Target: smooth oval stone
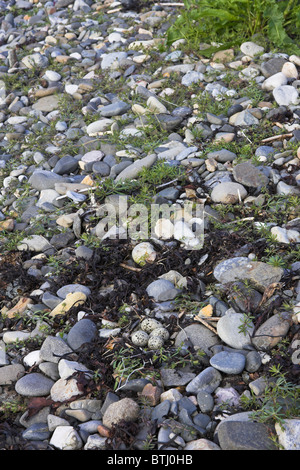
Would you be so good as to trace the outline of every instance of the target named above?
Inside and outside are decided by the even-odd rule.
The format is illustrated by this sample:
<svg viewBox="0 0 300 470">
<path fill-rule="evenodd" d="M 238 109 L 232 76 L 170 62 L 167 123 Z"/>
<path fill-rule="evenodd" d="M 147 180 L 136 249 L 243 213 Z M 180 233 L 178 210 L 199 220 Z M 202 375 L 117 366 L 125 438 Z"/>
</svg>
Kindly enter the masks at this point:
<svg viewBox="0 0 300 470">
<path fill-rule="evenodd" d="M 276 346 L 285 336 L 289 330 L 291 322 L 291 315 L 286 312 L 281 312 L 283 313 L 276 314 L 272 316 L 261 325 L 256 331 L 253 337 L 253 342 L 254 346 L 260 350 L 270 349 Z"/>
<path fill-rule="evenodd" d="M 15 387 L 16 392 L 23 396 L 29 396 L 34 397 L 41 396 L 45 396 L 49 394 L 51 389 L 54 384 L 54 381 L 50 379 L 39 373 L 31 373 L 24 376 L 16 382 Z"/>
<path fill-rule="evenodd" d="M 251 336 L 254 330 L 254 325 L 252 321 L 248 322 L 245 326 L 245 333 L 242 329 L 243 325 L 245 319 L 243 314 L 234 312 L 234 313 L 229 310 L 223 317 L 221 317 L 217 324 L 217 331 L 219 336 L 227 345 L 232 347 L 236 349 L 242 349 L 251 345 Z"/>
<path fill-rule="evenodd" d="M 92 341 L 96 335 L 97 331 L 97 328 L 94 322 L 88 319 L 82 319 L 75 324 L 70 330 L 67 336 L 67 342 L 72 349 L 76 351 L 84 344 Z"/>
<path fill-rule="evenodd" d="M 196 393 L 196 394 L 200 391 L 204 391 L 208 393 L 212 393 L 219 385 L 221 383 L 222 377 L 219 371 L 212 367 L 207 367 L 190 382 L 186 387 L 186 392 L 191 393 Z"/>
<path fill-rule="evenodd" d="M 231 204 L 235 204 L 239 202 L 244 199 L 247 195 L 247 190 L 240 183 L 232 182 L 224 182 L 220 183 L 214 187 L 211 194 L 211 198 L 214 202 L 218 203 Z"/>
<path fill-rule="evenodd" d="M 210 364 L 214 367 L 222 372 L 229 374 L 238 374 L 242 372 L 245 366 L 246 359 L 244 355 L 237 353 L 230 353 L 225 351 L 221 351 L 213 356 L 210 360 Z"/>
<path fill-rule="evenodd" d="M 56 295 L 64 300 L 69 293 L 80 292 L 84 293 L 87 297 L 88 296 L 91 294 L 91 290 L 86 286 L 79 284 L 70 284 L 66 285 L 57 290 Z"/>
</svg>

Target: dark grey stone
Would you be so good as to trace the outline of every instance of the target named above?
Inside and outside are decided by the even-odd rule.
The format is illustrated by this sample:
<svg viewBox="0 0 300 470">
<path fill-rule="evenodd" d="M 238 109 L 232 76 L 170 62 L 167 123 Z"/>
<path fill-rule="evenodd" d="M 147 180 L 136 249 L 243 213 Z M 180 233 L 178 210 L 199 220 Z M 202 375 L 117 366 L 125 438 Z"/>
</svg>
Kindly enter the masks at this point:
<svg viewBox="0 0 300 470">
<path fill-rule="evenodd" d="M 36 440 L 41 441 L 50 438 L 51 433 L 50 432 L 46 423 L 34 423 L 29 427 L 22 433 L 22 437 L 27 440 Z"/>
<path fill-rule="evenodd" d="M 80 348 L 83 344 L 91 342 L 95 337 L 97 333 L 97 328 L 94 322 L 88 319 L 82 319 L 77 322 L 70 330 L 67 336 L 67 342 L 72 349 L 76 351 Z"/>
<path fill-rule="evenodd" d="M 261 423 L 244 421 L 245 422 L 237 421 L 228 421 L 224 420 L 218 427 L 218 437 L 220 446 L 222 450 L 277 450 L 276 446 L 272 441 L 270 437 L 270 429 L 265 424 Z"/>
</svg>

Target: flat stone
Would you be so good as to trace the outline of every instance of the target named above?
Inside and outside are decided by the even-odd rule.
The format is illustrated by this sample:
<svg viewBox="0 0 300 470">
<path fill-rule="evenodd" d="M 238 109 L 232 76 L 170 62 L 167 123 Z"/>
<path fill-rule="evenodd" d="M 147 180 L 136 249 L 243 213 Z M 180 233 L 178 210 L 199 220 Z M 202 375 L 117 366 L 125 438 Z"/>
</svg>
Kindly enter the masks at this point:
<svg viewBox="0 0 300 470">
<path fill-rule="evenodd" d="M 279 106 L 289 106 L 297 103 L 299 96 L 297 89 L 290 85 L 284 85 L 278 87 L 273 90 L 273 95 L 276 102 Z"/>
<path fill-rule="evenodd" d="M 112 53 L 102 54 L 101 70 L 106 70 L 111 69 L 115 70 L 119 68 L 119 65 L 121 60 L 126 58 L 128 53 L 124 52 L 110 52 Z"/>
<path fill-rule="evenodd" d="M 280 86 L 286 85 L 288 82 L 287 76 L 283 73 L 279 72 L 271 76 L 264 81 L 261 86 L 263 90 L 268 91 L 272 91 L 276 88 Z"/>
<path fill-rule="evenodd" d="M 94 322 L 88 319 L 82 319 L 75 324 L 70 330 L 67 336 L 67 342 L 72 349 L 76 351 L 84 344 L 92 341 L 97 333 L 97 328 Z"/>
<path fill-rule="evenodd" d="M 10 385 L 18 380 L 24 375 L 25 375 L 25 367 L 21 364 L 12 364 L 10 365 L 5 365 L 1 367 L 0 368 L 0 385 Z"/>
<path fill-rule="evenodd" d="M 47 170 L 37 170 L 33 172 L 28 181 L 31 186 L 35 189 L 39 190 L 39 191 L 47 189 L 54 189 L 56 183 L 61 183 L 66 181 L 66 178 Z"/>
<path fill-rule="evenodd" d="M 129 111 L 129 110 L 131 106 L 128 104 L 122 101 L 118 101 L 116 102 L 105 106 L 100 109 L 100 115 L 107 118 L 114 116 L 122 115 Z"/>
<path fill-rule="evenodd" d="M 136 160 L 135 162 L 128 166 L 122 171 L 118 175 L 115 179 L 115 181 L 118 181 L 128 179 L 132 179 L 136 178 L 140 171 L 144 168 L 149 168 L 155 163 L 157 159 L 157 155 L 155 154 L 151 154 L 139 160 Z"/>
<path fill-rule="evenodd" d="M 236 165 L 233 169 L 233 174 L 235 181 L 245 186 L 257 188 L 268 185 L 268 180 L 267 176 L 255 166 L 249 162 L 243 162 Z"/>
<path fill-rule="evenodd" d="M 22 436 L 24 439 L 38 441 L 42 441 L 50 438 L 51 434 L 46 423 L 35 423 L 30 426 L 24 431 L 23 430 Z"/>
<path fill-rule="evenodd" d="M 65 299 L 68 294 L 71 293 L 80 292 L 84 293 L 87 297 L 91 294 L 91 290 L 88 287 L 81 284 L 76 284 L 78 283 L 74 284 L 69 284 L 64 286 L 57 290 L 56 295 L 62 299 Z"/>
<path fill-rule="evenodd" d="M 286 61 L 287 60 L 281 57 L 274 57 L 262 63 L 260 67 L 262 74 L 267 78 L 277 73 L 282 71 L 283 66 Z"/>
<path fill-rule="evenodd" d="M 44 396 L 49 395 L 51 389 L 54 384 L 53 380 L 50 379 L 39 373 L 30 373 L 20 378 L 16 383 L 15 388 L 16 392 L 23 396 L 33 397 Z"/>
<path fill-rule="evenodd" d="M 253 57 L 264 52 L 264 48 L 251 41 L 247 41 L 243 43 L 242 43 L 240 47 L 240 50 L 247 56 Z"/>
<path fill-rule="evenodd" d="M 108 118 L 103 118 L 101 119 L 96 121 L 92 123 L 87 126 L 86 131 L 89 136 L 96 136 L 110 129 L 111 125 L 113 124 L 113 120 L 112 120 Z"/>
<path fill-rule="evenodd" d="M 276 445 L 270 440 L 270 431 L 266 424 L 254 422 L 229 421 L 223 420 L 218 428 L 218 438 L 220 446 L 222 450 L 276 450 Z"/>
<path fill-rule="evenodd" d="M 61 358 L 65 355 L 73 352 L 72 350 L 66 343 L 63 339 L 59 337 L 47 336 L 42 345 L 40 351 L 40 356 L 43 361 L 49 361 L 57 364 Z"/>
<path fill-rule="evenodd" d="M 186 445 L 183 450 L 186 451 L 210 450 L 214 451 L 217 450 L 221 450 L 221 448 L 215 443 L 214 442 L 204 438 L 199 439 L 188 442 Z"/>
<path fill-rule="evenodd" d="M 179 369 L 169 369 L 161 368 L 160 373 L 161 379 L 164 386 L 165 387 L 176 387 L 185 385 L 190 382 L 194 377 L 195 379 L 196 374 L 189 372 L 182 371 Z"/>
<path fill-rule="evenodd" d="M 180 330 L 175 340 L 175 346 L 178 347 L 185 343 L 187 340 L 191 342 L 193 346 L 197 349 L 205 352 L 206 354 L 211 355 L 210 348 L 215 345 L 220 343 L 220 341 L 217 335 L 203 325 L 197 324 L 199 323 L 195 323 L 186 327 L 182 330 Z"/>
<path fill-rule="evenodd" d="M 215 151 L 207 153 L 207 158 L 212 158 L 218 162 L 223 163 L 227 162 L 228 161 L 230 162 L 236 159 L 237 157 L 237 155 L 233 152 L 230 151 L 226 149 L 223 149 Z"/>
<path fill-rule="evenodd" d="M 194 378 L 186 387 L 186 392 L 189 393 L 196 394 L 201 391 L 206 391 L 204 392 L 210 393 L 214 392 L 221 382 L 222 377 L 219 371 L 212 367 L 207 367 Z"/>
<path fill-rule="evenodd" d="M 222 351 L 213 356 L 210 360 L 210 364 L 218 370 L 227 374 L 238 374 L 242 372 L 245 366 L 246 359 L 244 355 L 238 353 Z"/>
<path fill-rule="evenodd" d="M 289 330 L 291 325 L 291 315 L 285 312 L 273 315 L 260 326 L 256 331 L 253 337 L 252 341 L 255 347 L 260 350 L 268 350 L 274 347 L 285 337 Z"/>
<path fill-rule="evenodd" d="M 72 173 L 78 168 L 78 161 L 73 157 L 69 155 L 67 155 L 60 158 L 53 169 L 53 172 L 58 174 L 61 175 Z"/>
<path fill-rule="evenodd" d="M 178 116 L 173 116 L 169 114 L 157 114 L 156 116 L 162 128 L 167 131 L 171 131 L 175 129 L 180 125 L 182 121 L 182 117 Z"/>
<path fill-rule="evenodd" d="M 279 282 L 283 274 L 283 269 L 279 267 L 269 265 L 269 264 L 258 261 L 251 261 L 247 258 L 243 257 L 234 257 L 219 263 L 214 270 L 214 277 L 223 284 L 240 280 L 248 280 L 252 282 L 254 286 L 258 291 L 263 293 L 268 286 L 273 283 Z"/>
<path fill-rule="evenodd" d="M 19 251 L 27 251 L 42 252 L 46 252 L 53 249 L 52 245 L 49 242 L 46 238 L 40 235 L 32 235 L 29 237 L 23 238 L 17 248 L 18 248 Z"/>
<path fill-rule="evenodd" d="M 161 279 L 151 282 L 146 290 L 149 297 L 153 297 L 155 301 L 159 302 L 160 301 L 172 300 L 173 299 L 178 295 L 179 291 L 179 290 L 175 289 L 174 284 L 170 281 L 162 279 Z"/>
<path fill-rule="evenodd" d="M 51 96 L 46 96 L 41 98 L 35 102 L 32 106 L 32 108 L 38 111 L 49 113 L 59 108 L 59 100 L 61 98 L 57 95 L 49 95 Z"/>
<path fill-rule="evenodd" d="M 285 419 L 283 423 L 275 423 L 275 429 L 278 436 L 279 445 L 283 446 L 284 450 L 300 450 L 300 419 Z"/>
</svg>

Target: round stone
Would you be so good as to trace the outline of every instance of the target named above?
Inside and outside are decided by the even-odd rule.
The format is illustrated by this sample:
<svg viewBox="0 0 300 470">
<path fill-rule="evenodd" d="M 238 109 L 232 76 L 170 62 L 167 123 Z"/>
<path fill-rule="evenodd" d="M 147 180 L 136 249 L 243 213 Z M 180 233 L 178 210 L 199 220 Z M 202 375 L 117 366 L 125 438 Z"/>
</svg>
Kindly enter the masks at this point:
<svg viewBox="0 0 300 470">
<path fill-rule="evenodd" d="M 170 281 L 162 279 L 157 279 L 159 280 L 154 281 L 150 284 L 149 285 L 146 290 L 149 296 L 154 298 L 157 301 L 165 301 L 174 299 L 178 294 L 179 290 L 175 289 L 174 284 Z"/>
<path fill-rule="evenodd" d="M 232 182 L 224 182 L 220 183 L 214 187 L 211 194 L 211 198 L 213 202 L 218 203 L 231 204 L 235 204 L 242 201 L 247 195 L 247 191 L 244 186 L 238 183 Z"/>
<path fill-rule="evenodd" d="M 229 310 L 223 317 L 221 317 L 217 324 L 217 332 L 220 338 L 230 347 L 238 349 L 242 349 L 251 345 L 251 336 L 254 330 L 254 324 L 250 320 L 245 325 L 245 318 L 243 314 L 234 312 Z"/>
<path fill-rule="evenodd" d="M 154 262 L 156 258 L 157 254 L 152 244 L 148 242 L 143 242 L 138 244 L 133 248 L 132 253 L 132 257 L 135 262 L 136 263 L 141 266 L 144 266 L 147 262 L 150 263 Z"/>
<path fill-rule="evenodd" d="M 125 398 L 110 404 L 106 410 L 103 416 L 103 425 L 110 429 L 111 429 L 114 424 L 117 425 L 120 421 L 124 420 L 129 422 L 137 420 L 139 416 L 140 410 L 138 404 L 133 400 L 129 398 Z"/>
</svg>

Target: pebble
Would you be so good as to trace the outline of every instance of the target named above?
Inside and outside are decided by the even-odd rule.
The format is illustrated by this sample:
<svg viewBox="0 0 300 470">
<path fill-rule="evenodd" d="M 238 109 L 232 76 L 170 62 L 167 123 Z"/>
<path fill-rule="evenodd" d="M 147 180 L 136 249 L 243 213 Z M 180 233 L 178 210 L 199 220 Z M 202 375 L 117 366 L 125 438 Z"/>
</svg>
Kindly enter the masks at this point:
<svg viewBox="0 0 300 470">
<path fill-rule="evenodd" d="M 285 419 L 283 425 L 281 425 L 278 423 L 275 424 L 275 429 L 278 436 L 279 444 L 286 450 L 299 450 L 300 446 L 299 447 L 300 439 L 299 441 L 300 433 L 300 419 Z"/>
<path fill-rule="evenodd" d="M 180 40 L 165 49 L 161 39 L 174 18 L 175 8 L 167 4 L 144 6 L 139 11 L 131 0 L 99 5 L 89 1 L 58 0 L 55 5 L 16 0 L 15 10 L 9 6 L 2 18 L 0 40 L 0 159 L 1 185 L 0 189 L 1 273 L 8 276 L 7 266 L 18 267 L 21 279 L 14 272 L 1 288 L 0 386 L 3 402 L 36 398 L 54 401 L 55 407 L 45 406 L 30 417 L 28 411 L 14 415 L 16 441 L 2 444 L 10 448 L 19 438 L 35 449 L 80 450 L 106 450 L 112 425 L 132 420 L 138 431 L 130 448 L 141 450 L 151 443 L 155 450 L 256 450 L 274 448 L 264 424 L 250 421 L 248 413 L 239 413 L 243 393 L 263 399 L 269 381 L 262 375 L 279 342 L 293 336 L 298 322 L 299 288 L 297 284 L 297 261 L 289 255 L 300 240 L 296 211 L 288 216 L 284 205 L 290 196 L 299 196 L 299 56 L 266 51 L 253 41 L 242 42 L 239 52 L 232 49 L 217 52 L 211 59 L 193 57 Z M 152 238 L 135 240 L 130 246 L 125 240 L 109 240 L 112 233 L 126 233 L 125 228 L 117 225 L 104 234 L 99 222 L 101 203 L 110 202 L 120 212 L 119 200 L 131 182 L 138 183 L 140 170 L 150 177 L 157 164 L 182 171 L 185 177 L 164 178 L 146 193 L 158 205 L 205 201 L 206 212 L 204 244 L 194 233 L 200 219 L 159 218 Z M 264 238 L 246 243 L 247 234 L 234 228 L 238 217 L 232 207 L 246 218 L 251 203 L 256 207 L 254 224 L 277 214 L 267 210 L 270 197 L 280 196 L 281 219 L 267 226 L 288 266 L 288 270 L 261 261 Z M 121 344 L 125 354 L 168 357 L 164 363 L 151 365 L 158 374 L 127 379 L 114 393 L 112 370 L 102 373 L 102 362 L 113 361 Z M 299 420 L 294 417 L 271 431 L 284 449 L 299 449 Z M 279 287 L 267 305 L 268 315 L 254 331 L 262 299 L 270 284 L 282 282 L 291 274 L 292 287 Z M 223 225 L 219 236 L 226 236 L 218 260 L 212 259 L 216 220 Z M 196 311 L 178 307 L 189 293 L 199 305 Z M 291 314 L 274 305 L 283 293 L 292 304 Z M 116 272 L 110 269 L 123 249 L 125 259 Z M 112 297 L 125 303 L 118 312 L 110 311 Z M 102 398 L 86 395 L 84 386 L 95 386 Z M 233 251 L 227 244 L 228 235 L 238 242 Z M 246 312 L 253 317 L 243 334 Z M 6 252 L 7 242 L 16 244 L 8 257 Z M 254 87 L 260 102 L 251 96 L 249 84 Z M 211 282 L 223 293 L 213 296 Z M 240 286 L 251 282 L 251 294 Z M 95 341 L 99 348 L 85 356 Z M 129 447 L 120 437 L 120 449 Z M 207 110 L 200 102 L 207 95 Z M 90 273 L 92 267 L 99 270 L 97 276 Z M 230 417 L 223 411 L 230 407 Z"/>
<path fill-rule="evenodd" d="M 210 356 L 210 348 L 215 345 L 219 343 L 219 339 L 217 335 L 213 332 L 202 325 L 195 323 L 186 327 L 177 334 L 175 341 L 175 346 L 179 347 L 184 344 L 188 339 L 195 348 L 203 351 Z"/>
<path fill-rule="evenodd" d="M 210 360 L 210 364 L 218 370 L 224 373 L 229 374 L 239 374 L 244 370 L 246 360 L 244 355 L 237 353 L 229 353 L 225 351 L 221 351 L 221 352 L 214 355 Z"/>
<path fill-rule="evenodd" d="M 177 295 L 179 291 L 175 288 L 174 284 L 170 281 L 162 279 L 154 281 L 153 282 L 149 284 L 146 290 L 149 297 L 153 297 L 155 301 L 160 302 L 174 299 Z"/>
<path fill-rule="evenodd" d="M 40 396 L 45 396 L 49 395 L 51 389 L 54 384 L 52 380 L 39 373 L 30 373 L 20 378 L 15 384 L 15 388 L 16 392 L 23 396 L 31 397 Z"/>
<path fill-rule="evenodd" d="M 290 85 L 284 85 L 276 87 L 273 91 L 273 95 L 276 102 L 279 106 L 287 106 L 291 105 L 296 104 L 299 97 L 298 91 L 292 86 Z"/>
<path fill-rule="evenodd" d="M 198 392 L 203 391 L 209 393 L 214 392 L 221 382 L 222 377 L 219 371 L 213 367 L 207 367 L 195 377 L 192 381 L 187 384 L 186 391 L 189 393 L 193 393 L 197 394 Z"/>
<path fill-rule="evenodd" d="M 256 331 L 253 337 L 253 343 L 255 347 L 259 350 L 268 350 L 274 347 L 285 337 L 288 332 L 290 328 L 290 320 L 291 318 L 289 314 L 285 312 L 281 313 L 275 314 L 263 323 Z"/>
<path fill-rule="evenodd" d="M 229 346 L 236 349 L 242 349 L 251 346 L 251 336 L 254 330 L 254 325 L 252 321 L 248 322 L 243 331 L 243 327 L 244 315 L 233 311 L 227 311 L 226 315 L 220 318 L 217 325 L 217 331 L 220 338 Z"/>
<path fill-rule="evenodd" d="M 97 328 L 94 322 L 88 319 L 82 319 L 77 322 L 70 330 L 67 336 L 67 342 L 70 347 L 75 351 L 79 349 L 83 344 L 90 342 L 95 338 L 97 332 Z"/>
<path fill-rule="evenodd" d="M 83 442 L 75 428 L 72 426 L 67 426 L 57 426 L 54 431 L 52 435 L 50 440 L 50 444 L 56 448 L 62 450 L 80 450 L 83 446 Z"/>
<path fill-rule="evenodd" d="M 231 421 L 223 420 L 218 429 L 218 439 L 222 450 L 275 450 L 276 448 L 275 444 L 270 440 L 268 427 L 264 423 Z"/>
<path fill-rule="evenodd" d="M 247 279 L 255 285 L 258 291 L 262 292 L 272 283 L 280 282 L 283 273 L 283 269 L 260 261 L 249 261 L 249 259 L 244 257 L 235 257 L 223 261 L 216 266 L 214 270 L 214 277 L 220 282 L 225 284 L 228 282 L 232 282 L 236 280 L 240 280 Z"/>
<path fill-rule="evenodd" d="M 103 416 L 103 423 L 107 428 L 111 429 L 114 424 L 118 424 L 123 419 L 128 422 L 132 421 L 136 421 L 139 417 L 140 409 L 137 403 L 133 400 L 128 398 L 124 398 L 108 406 Z"/>
<path fill-rule="evenodd" d="M 244 186 L 238 183 L 234 182 L 222 182 L 213 188 L 211 194 L 211 198 L 213 202 L 218 203 L 229 204 L 233 204 L 240 203 L 248 195 L 247 191 Z"/>
</svg>

